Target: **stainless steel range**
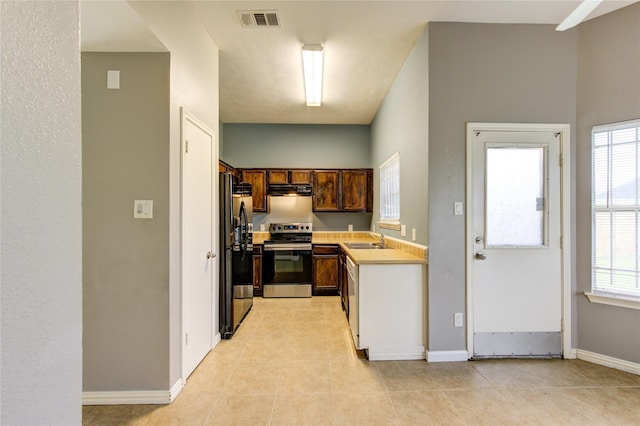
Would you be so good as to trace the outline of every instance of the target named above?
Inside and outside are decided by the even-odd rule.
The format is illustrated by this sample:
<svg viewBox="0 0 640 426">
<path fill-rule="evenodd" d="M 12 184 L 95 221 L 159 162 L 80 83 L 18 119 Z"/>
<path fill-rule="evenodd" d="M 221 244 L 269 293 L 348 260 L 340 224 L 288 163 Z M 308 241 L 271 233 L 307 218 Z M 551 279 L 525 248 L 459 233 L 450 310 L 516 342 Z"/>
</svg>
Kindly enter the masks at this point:
<svg viewBox="0 0 640 426">
<path fill-rule="evenodd" d="M 312 223 L 275 223 L 269 225 L 270 239 L 264 242 L 263 265 L 263 297 L 311 297 L 313 273 L 312 268 Z"/>
</svg>

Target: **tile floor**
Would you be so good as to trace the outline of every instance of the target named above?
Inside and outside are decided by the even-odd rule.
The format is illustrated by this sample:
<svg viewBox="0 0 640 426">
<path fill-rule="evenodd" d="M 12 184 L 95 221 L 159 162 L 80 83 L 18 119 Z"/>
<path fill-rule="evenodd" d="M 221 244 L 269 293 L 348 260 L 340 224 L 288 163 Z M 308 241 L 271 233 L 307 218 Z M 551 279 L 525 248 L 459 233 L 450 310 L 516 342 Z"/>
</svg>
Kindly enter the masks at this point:
<svg viewBox="0 0 640 426">
<path fill-rule="evenodd" d="M 640 377 L 582 361 L 546 360 L 505 360 L 434 364 L 423 361 L 385 361 L 371 362 L 358 358 L 351 341 L 347 322 L 337 297 L 315 297 L 311 299 L 255 299 L 254 307 L 231 340 L 221 342 L 199 365 L 174 403 L 169 405 L 83 406 L 83 425 L 359 425 L 485 424 L 500 425 L 523 424 L 553 425 L 557 424 L 640 425 Z"/>
</svg>

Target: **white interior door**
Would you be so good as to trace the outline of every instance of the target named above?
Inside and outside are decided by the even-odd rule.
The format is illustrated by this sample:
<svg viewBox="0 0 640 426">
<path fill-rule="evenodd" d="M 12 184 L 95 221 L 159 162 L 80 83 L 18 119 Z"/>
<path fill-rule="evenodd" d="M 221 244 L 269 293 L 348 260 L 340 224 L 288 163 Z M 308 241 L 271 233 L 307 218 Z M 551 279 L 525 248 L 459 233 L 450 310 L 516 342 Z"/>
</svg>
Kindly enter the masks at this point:
<svg viewBox="0 0 640 426">
<path fill-rule="evenodd" d="M 217 241 L 213 224 L 214 213 L 213 180 L 213 151 L 215 139 L 213 133 L 183 111 L 182 121 L 183 137 L 183 197 L 182 302 L 183 334 L 183 380 L 187 378 L 212 347 L 214 303 L 213 290 L 214 276 L 214 241 Z"/>
<path fill-rule="evenodd" d="M 471 257 L 470 281 L 472 301 L 473 357 L 488 357 L 557 356 L 562 354 L 562 269 L 561 222 L 560 133 L 551 131 L 478 131 L 470 133 L 472 161 L 472 198 L 468 252 Z"/>
</svg>

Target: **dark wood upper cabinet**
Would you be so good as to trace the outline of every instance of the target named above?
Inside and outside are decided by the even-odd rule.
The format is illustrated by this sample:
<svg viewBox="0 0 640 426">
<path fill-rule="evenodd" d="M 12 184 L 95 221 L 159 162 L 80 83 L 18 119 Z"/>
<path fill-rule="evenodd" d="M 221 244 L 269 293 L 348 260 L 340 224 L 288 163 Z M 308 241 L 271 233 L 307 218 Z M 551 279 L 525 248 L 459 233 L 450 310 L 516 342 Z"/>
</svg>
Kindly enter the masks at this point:
<svg viewBox="0 0 640 426">
<path fill-rule="evenodd" d="M 374 199 L 373 195 L 374 189 L 373 191 L 374 185 L 374 177 L 373 170 L 368 168 L 367 173 L 367 202 L 366 211 L 369 212 L 373 212 L 373 199 Z"/>
<path fill-rule="evenodd" d="M 311 170 L 293 169 L 289 170 L 285 169 L 268 169 L 268 184 L 311 184 Z"/>
<path fill-rule="evenodd" d="M 266 191 L 267 177 L 267 169 L 242 169 L 242 181 L 247 182 L 252 184 L 253 210 L 255 212 L 267 212 L 268 210 Z"/>
<path fill-rule="evenodd" d="M 298 169 L 234 169 L 222 161 L 219 167 L 221 171 L 231 171 L 237 174 L 241 180 L 253 184 L 253 212 L 268 212 L 267 184 L 292 184 L 296 185 L 313 184 L 313 212 L 373 212 L 373 169 L 326 169 L 320 170 Z"/>
<path fill-rule="evenodd" d="M 354 211 L 363 212 L 367 211 L 368 198 L 368 187 L 367 170 L 363 169 L 364 170 L 342 170 L 342 211 Z"/>
<path fill-rule="evenodd" d="M 369 212 L 373 211 L 373 169 L 345 169 L 343 170 L 313 170 L 313 210 L 321 212 Z"/>
<path fill-rule="evenodd" d="M 311 170 L 290 170 L 290 184 L 311 184 Z"/>
<path fill-rule="evenodd" d="M 236 169 L 225 162 L 221 160 L 219 160 L 219 172 L 229 172 L 236 176 L 238 176 L 239 179 L 240 177 L 240 173 L 238 169 Z"/>
<path fill-rule="evenodd" d="M 273 169 L 268 169 L 268 184 L 289 184 L 289 170 Z"/>
<path fill-rule="evenodd" d="M 340 211 L 339 198 L 339 178 L 340 174 L 338 170 L 313 170 L 313 211 Z"/>
</svg>

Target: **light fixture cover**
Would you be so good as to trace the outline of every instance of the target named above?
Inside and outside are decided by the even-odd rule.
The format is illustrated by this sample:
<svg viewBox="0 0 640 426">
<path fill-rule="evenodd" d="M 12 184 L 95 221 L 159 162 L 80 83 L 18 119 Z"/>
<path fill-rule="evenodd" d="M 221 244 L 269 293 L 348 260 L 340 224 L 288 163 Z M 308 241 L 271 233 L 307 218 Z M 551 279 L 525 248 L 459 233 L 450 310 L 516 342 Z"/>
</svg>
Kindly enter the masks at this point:
<svg viewBox="0 0 640 426">
<path fill-rule="evenodd" d="M 307 106 L 320 106 L 322 98 L 323 60 L 323 47 L 320 45 L 309 45 L 307 44 L 302 46 L 303 68 L 305 85 L 306 103 Z"/>
</svg>

